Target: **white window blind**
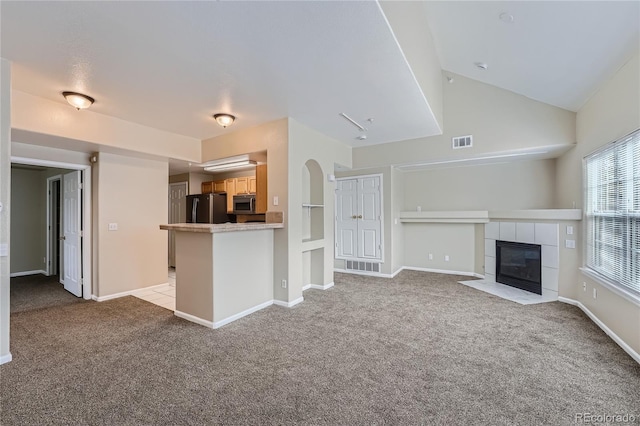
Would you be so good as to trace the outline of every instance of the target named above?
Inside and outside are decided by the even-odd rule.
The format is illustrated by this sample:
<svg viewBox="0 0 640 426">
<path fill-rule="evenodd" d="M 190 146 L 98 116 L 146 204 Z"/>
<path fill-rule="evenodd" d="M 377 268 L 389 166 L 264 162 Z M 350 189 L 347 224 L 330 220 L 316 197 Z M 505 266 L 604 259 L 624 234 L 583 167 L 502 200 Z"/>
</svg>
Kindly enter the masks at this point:
<svg viewBox="0 0 640 426">
<path fill-rule="evenodd" d="M 585 158 L 586 184 L 585 204 L 586 220 L 586 266 L 613 284 L 621 287 L 640 297 L 640 129 L 633 133 L 609 145 Z"/>
</svg>

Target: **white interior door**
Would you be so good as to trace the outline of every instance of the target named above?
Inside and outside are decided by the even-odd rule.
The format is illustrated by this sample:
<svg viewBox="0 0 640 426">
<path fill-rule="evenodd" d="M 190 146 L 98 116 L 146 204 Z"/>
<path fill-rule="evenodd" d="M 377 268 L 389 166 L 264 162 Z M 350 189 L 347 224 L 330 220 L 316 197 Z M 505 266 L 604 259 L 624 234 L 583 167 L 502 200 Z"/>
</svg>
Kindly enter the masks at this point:
<svg viewBox="0 0 640 426">
<path fill-rule="evenodd" d="M 357 230 L 358 222 L 357 217 L 358 213 L 357 202 L 357 179 L 352 179 L 348 180 L 338 180 L 336 192 L 336 258 L 353 258 L 357 256 Z"/>
<path fill-rule="evenodd" d="M 381 253 L 381 223 L 380 176 L 372 176 L 358 179 L 358 253 L 357 258 L 379 260 L 382 258 Z"/>
<path fill-rule="evenodd" d="M 81 298 L 82 294 L 81 231 L 82 231 L 81 208 L 81 171 L 74 171 L 63 175 L 62 179 L 63 189 L 63 205 L 62 214 L 63 232 L 61 237 L 63 240 L 63 264 L 64 288 L 76 296 Z"/>
<path fill-rule="evenodd" d="M 383 260 L 382 251 L 382 225 L 381 202 L 381 176 L 367 176 L 350 179 L 337 180 L 336 199 L 336 258 L 349 260 L 378 261 Z"/>
<path fill-rule="evenodd" d="M 180 183 L 169 184 L 169 209 L 168 216 L 169 223 L 182 223 L 186 222 L 186 206 L 187 182 L 180 182 Z M 168 253 L 169 257 L 168 262 L 170 267 L 175 267 L 175 231 L 168 231 Z"/>
</svg>

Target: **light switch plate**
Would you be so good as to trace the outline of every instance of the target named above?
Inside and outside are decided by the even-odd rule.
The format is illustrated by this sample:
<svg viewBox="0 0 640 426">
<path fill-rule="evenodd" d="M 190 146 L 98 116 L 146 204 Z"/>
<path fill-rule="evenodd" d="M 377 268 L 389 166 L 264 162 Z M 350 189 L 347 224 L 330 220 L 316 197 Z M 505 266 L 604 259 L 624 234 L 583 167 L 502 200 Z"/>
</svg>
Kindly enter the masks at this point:
<svg viewBox="0 0 640 426">
<path fill-rule="evenodd" d="M 573 235 L 574 231 L 574 230 L 573 226 L 568 225 L 566 228 L 566 234 L 569 235 Z"/>
<path fill-rule="evenodd" d="M 279 197 L 277 196 L 273 196 L 273 204 L 274 206 L 278 206 L 279 204 Z"/>
<path fill-rule="evenodd" d="M 0 257 L 7 257 L 8 255 L 8 245 L 7 243 L 3 243 L 1 244 L 0 245 Z"/>
</svg>

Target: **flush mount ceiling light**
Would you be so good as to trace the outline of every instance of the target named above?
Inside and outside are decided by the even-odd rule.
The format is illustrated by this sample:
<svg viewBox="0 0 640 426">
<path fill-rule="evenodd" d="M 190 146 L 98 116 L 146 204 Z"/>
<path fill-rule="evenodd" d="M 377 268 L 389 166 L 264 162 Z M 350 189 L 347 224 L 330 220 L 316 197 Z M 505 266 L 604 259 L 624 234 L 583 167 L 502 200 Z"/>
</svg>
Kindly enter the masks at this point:
<svg viewBox="0 0 640 426">
<path fill-rule="evenodd" d="M 252 167 L 256 166 L 257 162 L 252 160 L 242 160 L 240 161 L 230 162 L 226 163 L 222 163 L 211 165 L 205 166 L 204 169 L 206 171 L 217 171 L 235 169 L 243 168 Z"/>
<path fill-rule="evenodd" d="M 223 113 L 217 113 L 219 114 L 214 114 L 213 116 L 217 123 L 224 128 L 225 128 L 230 125 L 235 121 L 235 116 L 229 114 Z"/>
<path fill-rule="evenodd" d="M 499 18 L 502 22 L 507 23 L 513 23 L 514 21 L 514 16 L 510 14 L 507 12 L 502 12 L 499 16 Z"/>
<path fill-rule="evenodd" d="M 95 101 L 95 99 L 86 95 L 75 92 L 66 91 L 61 94 L 65 97 L 67 102 L 78 110 L 87 108 L 91 106 Z"/>
</svg>

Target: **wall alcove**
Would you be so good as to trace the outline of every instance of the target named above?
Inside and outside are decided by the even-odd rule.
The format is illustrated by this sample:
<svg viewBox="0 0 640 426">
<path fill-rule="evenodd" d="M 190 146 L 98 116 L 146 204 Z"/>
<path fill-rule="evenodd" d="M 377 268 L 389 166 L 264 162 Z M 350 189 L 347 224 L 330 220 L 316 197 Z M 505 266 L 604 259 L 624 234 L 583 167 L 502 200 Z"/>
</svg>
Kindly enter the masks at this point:
<svg viewBox="0 0 640 426">
<path fill-rule="evenodd" d="M 302 250 L 303 288 L 312 285 L 322 285 L 324 281 L 324 194 L 323 172 L 319 164 L 314 160 L 308 160 L 303 168 L 301 177 L 302 181 Z"/>
</svg>

